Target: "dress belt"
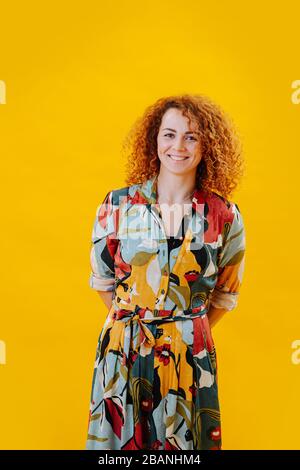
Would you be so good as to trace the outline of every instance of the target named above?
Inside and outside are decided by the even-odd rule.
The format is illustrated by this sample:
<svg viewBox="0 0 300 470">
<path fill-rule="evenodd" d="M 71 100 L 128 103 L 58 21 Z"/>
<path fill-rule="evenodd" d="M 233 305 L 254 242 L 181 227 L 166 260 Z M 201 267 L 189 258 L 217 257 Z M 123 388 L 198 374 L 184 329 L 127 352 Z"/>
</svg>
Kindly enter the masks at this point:
<svg viewBox="0 0 300 470">
<path fill-rule="evenodd" d="M 155 344 L 155 338 L 150 330 L 146 325 L 148 323 L 155 323 L 159 324 L 165 322 L 188 320 L 202 316 L 204 316 L 208 310 L 207 304 L 200 305 L 202 306 L 177 311 L 175 315 L 173 310 L 152 310 L 148 308 L 142 308 L 137 305 L 132 309 L 122 309 L 117 307 L 112 316 L 115 321 L 121 321 L 125 323 L 125 327 L 129 326 L 132 322 L 136 322 L 139 324 L 141 336 L 140 339 L 139 344 L 143 344 L 147 347 L 153 347 Z M 151 317 L 147 316 L 147 312 L 154 315 Z"/>
</svg>

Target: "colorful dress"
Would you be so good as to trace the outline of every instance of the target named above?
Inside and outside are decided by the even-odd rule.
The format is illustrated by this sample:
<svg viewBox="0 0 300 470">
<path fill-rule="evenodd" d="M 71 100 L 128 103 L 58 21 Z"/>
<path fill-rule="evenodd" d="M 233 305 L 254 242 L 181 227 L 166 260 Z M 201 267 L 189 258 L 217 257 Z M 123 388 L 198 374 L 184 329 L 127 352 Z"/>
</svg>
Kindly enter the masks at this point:
<svg viewBox="0 0 300 470">
<path fill-rule="evenodd" d="M 97 290 L 113 291 L 113 302 L 99 337 L 93 377 L 86 448 L 102 450 L 137 450 L 141 449 L 166 450 L 193 450 L 221 449 L 221 426 L 218 387 L 216 351 L 207 315 L 210 305 L 230 311 L 236 306 L 243 275 L 245 255 L 245 229 L 238 205 L 213 192 L 209 194 L 200 189 L 195 189 L 189 214 L 185 219 L 184 236 L 170 241 L 166 235 L 157 198 L 157 175 L 142 183 L 110 191 L 98 207 L 92 235 L 90 287 Z"/>
</svg>

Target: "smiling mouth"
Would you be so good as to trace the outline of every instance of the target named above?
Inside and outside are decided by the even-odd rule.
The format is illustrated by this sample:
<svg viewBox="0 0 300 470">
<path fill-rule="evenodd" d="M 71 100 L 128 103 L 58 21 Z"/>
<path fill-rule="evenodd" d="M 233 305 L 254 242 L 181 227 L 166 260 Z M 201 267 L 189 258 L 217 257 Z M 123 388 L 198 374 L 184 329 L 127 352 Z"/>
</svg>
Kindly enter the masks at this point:
<svg viewBox="0 0 300 470">
<path fill-rule="evenodd" d="M 190 157 L 184 157 L 174 156 L 170 154 L 167 154 L 168 157 L 174 161 L 183 161 L 189 158 Z"/>
</svg>

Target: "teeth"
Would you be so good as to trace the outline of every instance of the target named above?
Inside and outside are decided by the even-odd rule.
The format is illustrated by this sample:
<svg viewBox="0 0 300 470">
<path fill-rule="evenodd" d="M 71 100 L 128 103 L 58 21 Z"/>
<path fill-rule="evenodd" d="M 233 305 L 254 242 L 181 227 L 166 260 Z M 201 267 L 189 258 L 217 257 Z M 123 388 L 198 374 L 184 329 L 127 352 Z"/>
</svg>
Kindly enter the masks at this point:
<svg viewBox="0 0 300 470">
<path fill-rule="evenodd" d="M 172 159 L 176 161 L 181 161 L 186 159 L 187 158 L 189 157 L 181 157 L 173 156 L 168 154 L 168 156 Z"/>
</svg>

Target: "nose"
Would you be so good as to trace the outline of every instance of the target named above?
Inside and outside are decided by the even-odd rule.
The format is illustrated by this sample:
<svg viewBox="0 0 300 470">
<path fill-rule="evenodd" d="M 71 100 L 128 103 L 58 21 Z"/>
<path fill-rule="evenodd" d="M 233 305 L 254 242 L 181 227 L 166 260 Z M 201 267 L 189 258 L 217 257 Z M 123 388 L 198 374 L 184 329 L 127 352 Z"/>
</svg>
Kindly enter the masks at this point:
<svg viewBox="0 0 300 470">
<path fill-rule="evenodd" d="M 185 150 L 184 136 L 180 137 L 179 135 L 174 141 L 173 146 L 174 150 L 178 151 Z"/>
</svg>

